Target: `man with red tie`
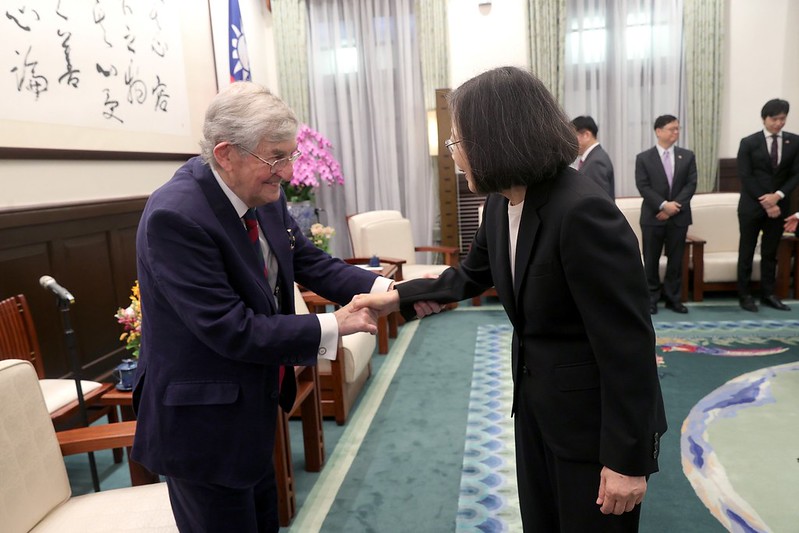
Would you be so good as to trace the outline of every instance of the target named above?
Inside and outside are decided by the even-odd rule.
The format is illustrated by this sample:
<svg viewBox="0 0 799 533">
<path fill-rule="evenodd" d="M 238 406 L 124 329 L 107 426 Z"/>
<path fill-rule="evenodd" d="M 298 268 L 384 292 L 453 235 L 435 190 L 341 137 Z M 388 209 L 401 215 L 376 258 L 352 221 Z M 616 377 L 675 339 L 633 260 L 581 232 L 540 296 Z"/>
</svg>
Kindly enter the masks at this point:
<svg viewBox="0 0 799 533">
<path fill-rule="evenodd" d="M 249 82 L 236 82 L 217 94 L 206 112 L 200 156 L 187 161 L 167 183 L 150 195 L 137 231 L 137 262 L 143 314 L 142 346 L 133 397 L 138 419 L 132 457 L 152 471 L 166 477 L 172 509 L 180 532 L 275 532 L 279 529 L 273 453 L 278 406 L 290 410 L 296 393 L 293 365 L 314 365 L 319 357 L 335 357 L 338 337 L 358 331 L 376 332 L 376 315 L 367 309 L 354 312 L 350 304 L 331 314 L 294 315 L 294 281 L 344 306 L 358 293 L 388 290 L 392 281 L 328 256 L 309 241 L 289 214 L 280 182 L 292 177 L 292 164 L 299 156 L 296 139 L 298 121 L 289 107 L 265 88 Z"/>
<path fill-rule="evenodd" d="M 737 278 L 740 307 L 751 312 L 758 312 L 758 307 L 750 293 L 750 284 L 755 249 L 761 231 L 761 303 L 775 309 L 788 311 L 790 308 L 778 299 L 774 292 L 775 286 L 778 247 L 783 231 L 783 219 L 788 215 L 790 206 L 789 196 L 799 182 L 799 136 L 783 131 L 789 109 L 789 103 L 781 99 L 773 99 L 766 102 L 761 111 L 764 129 L 741 139 L 737 159 L 738 176 L 741 186 L 738 214 L 740 234 Z"/>
<path fill-rule="evenodd" d="M 674 115 L 662 115 L 655 120 L 654 127 L 657 143 L 654 147 L 637 155 L 635 169 L 636 185 L 643 199 L 640 219 L 644 264 L 650 295 L 650 314 L 656 314 L 661 296 L 665 299 L 666 307 L 678 313 L 688 313 L 687 309 L 681 301 L 682 271 L 682 260 L 688 226 L 692 223 L 690 203 L 697 187 L 697 168 L 693 151 L 674 146 L 679 139 L 680 123 Z M 667 260 L 666 272 L 661 286 L 659 271 L 660 257 L 664 249 Z"/>
</svg>

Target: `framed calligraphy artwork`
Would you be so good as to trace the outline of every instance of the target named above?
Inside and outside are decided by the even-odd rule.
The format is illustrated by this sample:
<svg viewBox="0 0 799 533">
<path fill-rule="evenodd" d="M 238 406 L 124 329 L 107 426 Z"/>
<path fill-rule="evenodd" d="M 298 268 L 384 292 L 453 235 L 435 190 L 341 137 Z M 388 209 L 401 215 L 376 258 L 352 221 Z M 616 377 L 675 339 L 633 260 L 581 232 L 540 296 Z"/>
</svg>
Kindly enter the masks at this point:
<svg viewBox="0 0 799 533">
<path fill-rule="evenodd" d="M 30 0 L 0 0 L 0 85 L 3 97 L 0 101 L 0 156 L 8 158 L 107 158 L 160 159 L 181 158 L 196 152 L 204 107 L 216 91 L 207 3 L 197 0 L 53 0 L 46 2 Z M 203 69 L 203 61 L 185 61 L 185 52 L 208 55 L 207 67 Z M 189 95 L 189 86 L 200 94 Z"/>
</svg>

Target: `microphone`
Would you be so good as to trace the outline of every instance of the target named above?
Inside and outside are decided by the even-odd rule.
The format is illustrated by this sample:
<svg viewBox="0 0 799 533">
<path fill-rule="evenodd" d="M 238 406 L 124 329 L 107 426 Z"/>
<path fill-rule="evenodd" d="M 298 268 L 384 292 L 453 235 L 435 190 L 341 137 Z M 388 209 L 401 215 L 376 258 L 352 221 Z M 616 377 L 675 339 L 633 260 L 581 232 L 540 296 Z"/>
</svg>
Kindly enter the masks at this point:
<svg viewBox="0 0 799 533">
<path fill-rule="evenodd" d="M 62 301 L 68 301 L 72 303 L 76 302 L 74 296 L 65 288 L 57 283 L 53 277 L 47 275 L 40 277 L 39 282 L 42 287 L 52 292 Z"/>
</svg>

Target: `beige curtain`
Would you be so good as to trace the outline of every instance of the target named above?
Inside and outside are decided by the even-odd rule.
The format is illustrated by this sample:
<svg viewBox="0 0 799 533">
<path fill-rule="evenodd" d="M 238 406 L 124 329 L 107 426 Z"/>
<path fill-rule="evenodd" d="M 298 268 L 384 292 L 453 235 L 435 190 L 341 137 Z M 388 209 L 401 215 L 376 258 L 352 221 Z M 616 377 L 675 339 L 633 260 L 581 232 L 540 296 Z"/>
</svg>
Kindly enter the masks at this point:
<svg viewBox="0 0 799 533">
<path fill-rule="evenodd" d="M 307 35 L 307 9 L 305 0 L 271 0 L 277 61 L 280 96 L 294 111 L 301 122 L 308 123 L 310 118 L 308 72 Z"/>
<path fill-rule="evenodd" d="M 724 0 L 685 0 L 683 21 L 685 44 L 684 51 L 686 64 L 687 86 L 687 118 L 690 129 L 691 148 L 696 154 L 698 177 L 697 192 L 711 192 L 717 189 L 718 155 L 722 82 L 723 18 Z"/>
<path fill-rule="evenodd" d="M 416 18 L 419 35 L 419 40 L 422 70 L 425 110 L 435 110 L 435 89 L 449 88 L 448 34 L 447 29 L 447 2 L 440 0 L 416 0 Z"/>
<path fill-rule="evenodd" d="M 564 54 L 566 9 L 564 0 L 528 0 L 530 55 L 530 64 L 532 72 L 542 81 L 562 105 L 564 100 Z"/>
</svg>

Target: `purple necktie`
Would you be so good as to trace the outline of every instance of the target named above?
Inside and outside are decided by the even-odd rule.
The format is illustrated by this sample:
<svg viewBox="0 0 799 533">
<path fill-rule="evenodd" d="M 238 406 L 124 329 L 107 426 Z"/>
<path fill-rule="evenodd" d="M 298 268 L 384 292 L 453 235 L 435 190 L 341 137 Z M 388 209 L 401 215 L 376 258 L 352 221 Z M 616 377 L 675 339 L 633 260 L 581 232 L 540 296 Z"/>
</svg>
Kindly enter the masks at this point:
<svg viewBox="0 0 799 533">
<path fill-rule="evenodd" d="M 778 145 L 779 139 L 776 134 L 771 134 L 772 141 L 770 154 L 772 167 L 775 170 L 778 166 Z"/>
<path fill-rule="evenodd" d="M 673 180 L 673 168 L 670 159 L 670 151 L 664 151 L 662 161 L 670 189 L 671 189 Z"/>
</svg>

